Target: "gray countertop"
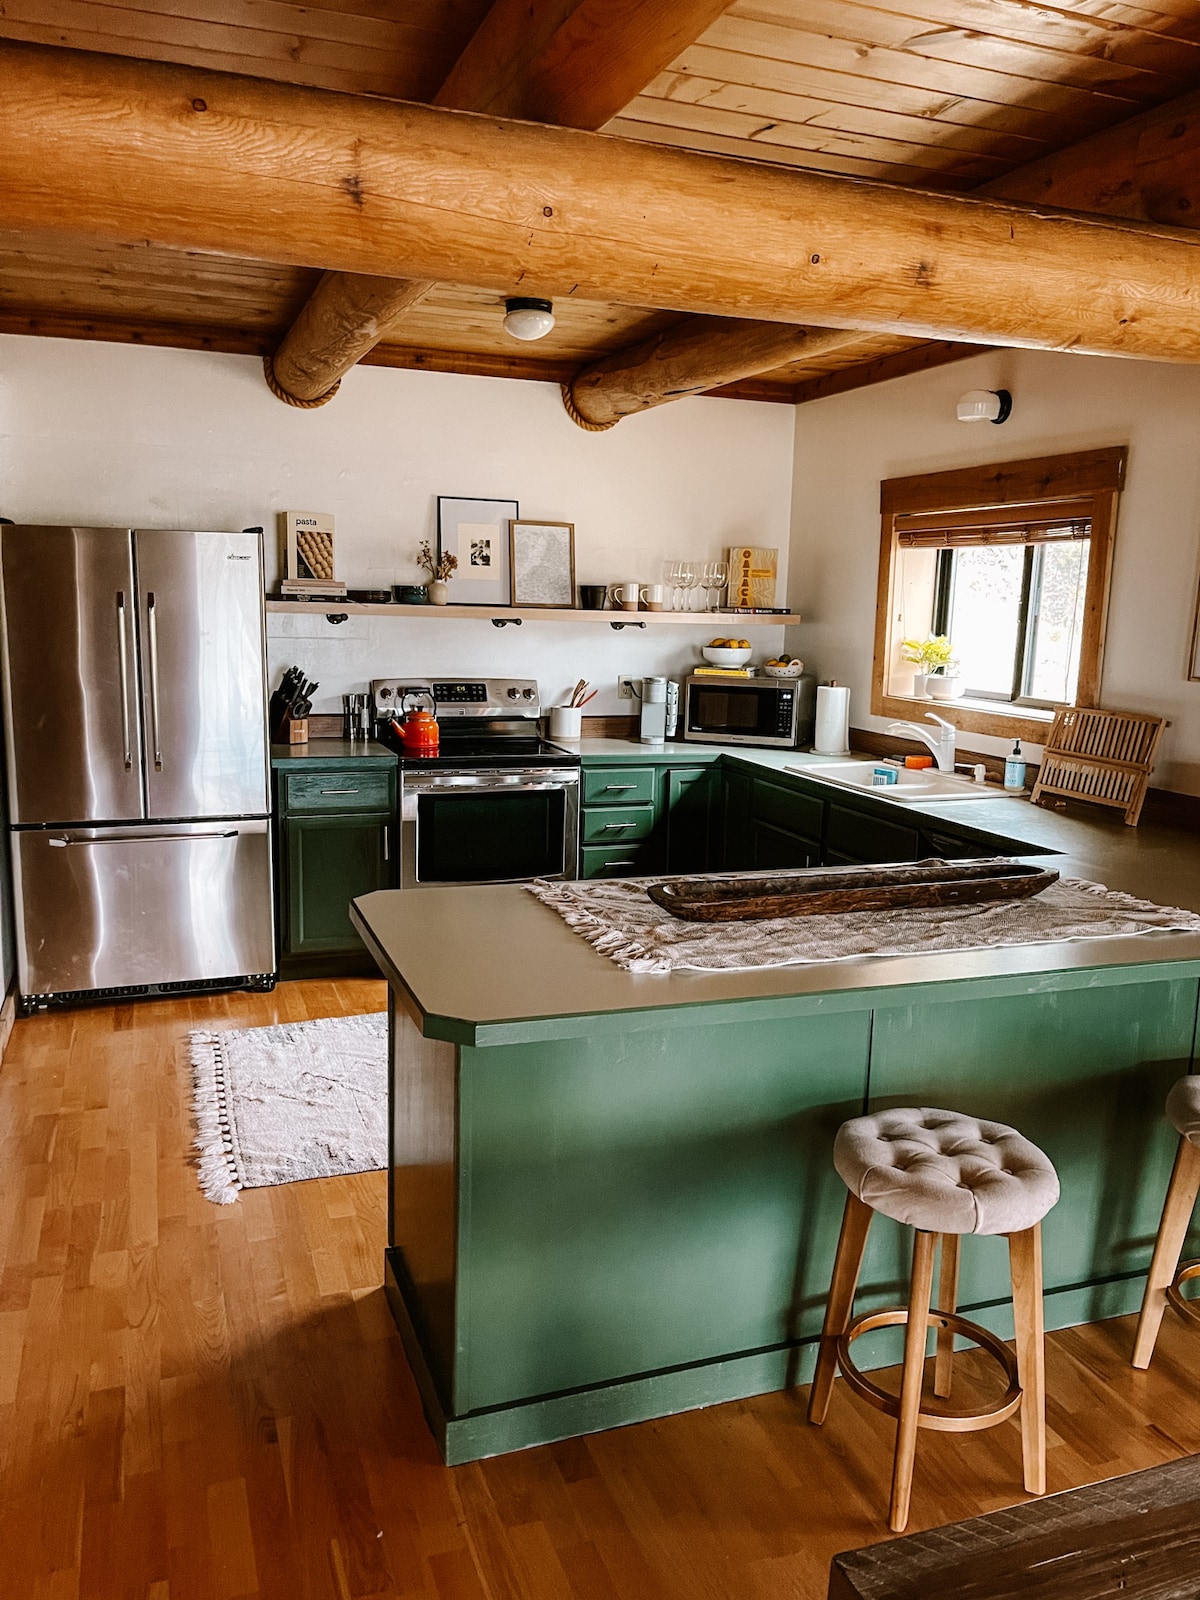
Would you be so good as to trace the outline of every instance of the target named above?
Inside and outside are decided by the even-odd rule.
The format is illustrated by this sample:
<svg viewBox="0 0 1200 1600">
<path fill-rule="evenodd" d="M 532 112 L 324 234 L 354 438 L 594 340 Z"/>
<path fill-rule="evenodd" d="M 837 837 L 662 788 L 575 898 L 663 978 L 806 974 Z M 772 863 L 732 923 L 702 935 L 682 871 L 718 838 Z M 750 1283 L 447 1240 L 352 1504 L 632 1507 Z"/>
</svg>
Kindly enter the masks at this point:
<svg viewBox="0 0 1200 1600">
<path fill-rule="evenodd" d="M 889 956 L 734 973 L 631 975 L 603 956 L 519 885 L 429 888 L 376 893 L 355 902 L 355 917 L 380 964 L 430 1034 L 468 1042 L 503 1036 L 540 1037 L 584 1016 L 592 1029 L 598 1016 L 701 1004 L 825 997 L 825 1004 L 843 1004 L 856 992 L 935 984 L 953 984 L 964 998 L 978 980 L 1009 979 L 1025 988 L 1041 974 L 1088 972 L 1098 985 L 1157 962 L 1200 962 L 1200 937 L 1173 933 L 918 956 Z M 997 790 L 994 798 L 917 806 L 893 802 L 895 812 L 978 829 L 1056 852 L 1051 864 L 1065 877 L 1085 877 L 1148 900 L 1200 910 L 1200 839 L 1192 829 L 1150 821 L 1130 830 L 1117 815 L 1076 804 L 1048 810 Z M 622 740 L 583 740 L 581 755 L 638 761 L 695 759 L 695 746 L 668 746 L 665 751 Z M 784 752 L 708 747 L 707 751 L 759 771 L 801 767 L 806 776 L 817 777 L 822 758 Z M 851 802 L 857 791 L 840 789 Z"/>
</svg>

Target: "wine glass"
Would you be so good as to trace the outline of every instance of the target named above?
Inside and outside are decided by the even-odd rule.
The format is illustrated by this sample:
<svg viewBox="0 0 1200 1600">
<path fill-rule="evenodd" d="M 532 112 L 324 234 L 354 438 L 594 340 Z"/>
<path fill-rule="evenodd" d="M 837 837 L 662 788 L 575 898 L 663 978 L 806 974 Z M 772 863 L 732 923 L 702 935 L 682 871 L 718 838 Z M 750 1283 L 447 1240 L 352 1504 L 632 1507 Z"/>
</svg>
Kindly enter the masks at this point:
<svg viewBox="0 0 1200 1600">
<path fill-rule="evenodd" d="M 724 560 L 716 560 L 706 566 L 708 577 L 705 587 L 706 591 L 711 590 L 714 597 L 708 604 L 708 609 L 714 611 L 719 610 L 721 594 L 728 581 L 728 562 Z"/>
<path fill-rule="evenodd" d="M 683 563 L 677 560 L 664 561 L 664 580 L 670 588 L 670 609 L 675 610 L 681 609 L 683 596 L 682 577 Z"/>
<path fill-rule="evenodd" d="M 696 565 L 690 562 L 681 562 L 680 567 L 680 581 L 683 591 L 683 600 L 682 609 L 687 611 L 692 609 L 691 597 L 692 593 L 698 586 L 700 579 L 700 574 Z"/>
</svg>

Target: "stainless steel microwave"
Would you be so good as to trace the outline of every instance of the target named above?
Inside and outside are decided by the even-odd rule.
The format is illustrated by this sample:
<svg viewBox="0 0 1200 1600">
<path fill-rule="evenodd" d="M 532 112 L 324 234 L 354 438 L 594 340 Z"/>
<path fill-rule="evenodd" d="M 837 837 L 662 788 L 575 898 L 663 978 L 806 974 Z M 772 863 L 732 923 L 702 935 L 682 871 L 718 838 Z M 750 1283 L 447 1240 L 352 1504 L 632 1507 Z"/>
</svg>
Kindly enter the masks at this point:
<svg viewBox="0 0 1200 1600">
<path fill-rule="evenodd" d="M 795 679 L 752 678 L 736 679 L 691 675 L 686 679 L 683 728 L 683 739 L 705 742 L 795 748 L 812 742 L 815 713 L 815 676 L 807 674 Z"/>
</svg>

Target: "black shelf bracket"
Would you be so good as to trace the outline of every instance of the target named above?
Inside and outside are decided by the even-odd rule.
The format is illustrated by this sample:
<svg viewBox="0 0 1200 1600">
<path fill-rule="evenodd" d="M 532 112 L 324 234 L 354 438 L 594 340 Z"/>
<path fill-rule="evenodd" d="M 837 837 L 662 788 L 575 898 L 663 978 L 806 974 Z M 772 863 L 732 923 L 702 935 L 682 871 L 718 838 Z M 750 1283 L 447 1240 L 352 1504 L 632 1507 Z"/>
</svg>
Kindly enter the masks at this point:
<svg viewBox="0 0 1200 1600">
<path fill-rule="evenodd" d="M 334 625 L 345 623 L 348 619 L 348 613 L 326 613 L 326 621 Z"/>
<path fill-rule="evenodd" d="M 503 628 L 509 625 L 521 626 L 523 618 L 503 618 L 493 617 L 491 620 L 493 626 L 497 628 Z"/>
<path fill-rule="evenodd" d="M 633 627 L 645 630 L 646 624 L 644 621 L 612 621 L 609 626 L 615 631 L 619 631 L 626 627 Z"/>
</svg>

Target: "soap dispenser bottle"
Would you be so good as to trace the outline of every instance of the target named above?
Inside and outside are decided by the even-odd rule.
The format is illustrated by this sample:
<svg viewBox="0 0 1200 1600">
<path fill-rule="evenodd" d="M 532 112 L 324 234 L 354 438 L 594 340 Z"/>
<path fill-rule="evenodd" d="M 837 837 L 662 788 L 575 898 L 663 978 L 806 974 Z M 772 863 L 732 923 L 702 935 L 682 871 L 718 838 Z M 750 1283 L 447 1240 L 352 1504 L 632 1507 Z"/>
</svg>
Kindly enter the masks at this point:
<svg viewBox="0 0 1200 1600">
<path fill-rule="evenodd" d="M 1004 771 L 1003 786 L 1006 791 L 1023 792 L 1026 786 L 1026 763 L 1021 748 L 1020 740 L 1016 739 L 1011 755 L 1006 758 Z"/>
</svg>

